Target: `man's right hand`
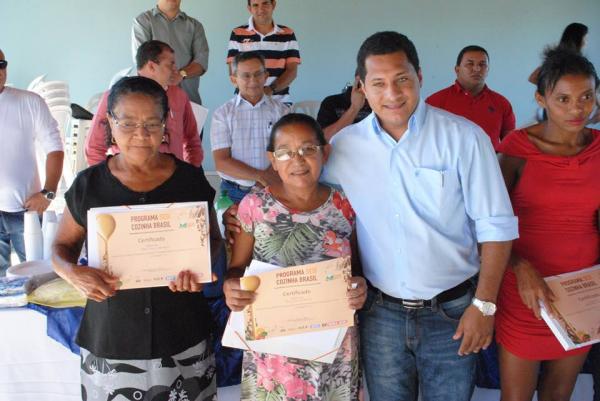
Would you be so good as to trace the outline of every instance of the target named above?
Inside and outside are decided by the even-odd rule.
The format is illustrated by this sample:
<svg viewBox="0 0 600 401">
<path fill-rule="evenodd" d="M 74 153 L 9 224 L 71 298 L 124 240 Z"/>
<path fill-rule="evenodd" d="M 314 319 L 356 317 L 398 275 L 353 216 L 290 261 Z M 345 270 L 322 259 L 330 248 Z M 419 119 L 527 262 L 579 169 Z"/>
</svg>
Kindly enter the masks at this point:
<svg viewBox="0 0 600 401">
<path fill-rule="evenodd" d="M 529 261 L 519 258 L 517 262 L 513 264 L 513 270 L 516 277 L 519 294 L 523 302 L 528 308 L 532 310 L 537 319 L 541 319 L 541 315 L 539 301 L 542 301 L 548 308 L 548 312 L 551 314 L 550 304 L 555 301 L 556 297 L 539 273 Z"/>
<path fill-rule="evenodd" d="M 234 244 L 233 233 L 241 233 L 241 226 L 239 220 L 237 219 L 238 205 L 234 204 L 224 211 L 222 218 L 225 229 L 225 235 L 226 239 L 230 244 Z"/>
<path fill-rule="evenodd" d="M 259 170 L 259 173 L 256 178 L 256 182 L 262 186 L 262 187 L 266 187 L 273 184 L 273 183 L 281 181 L 281 180 L 277 172 L 270 167 L 266 168 L 268 169 L 263 170 Z"/>
<path fill-rule="evenodd" d="M 358 77 L 356 77 L 354 83 L 352 87 L 351 98 L 351 107 L 355 108 L 357 111 L 363 108 L 365 103 L 365 96 L 363 91 L 360 85 L 360 81 Z"/>
</svg>

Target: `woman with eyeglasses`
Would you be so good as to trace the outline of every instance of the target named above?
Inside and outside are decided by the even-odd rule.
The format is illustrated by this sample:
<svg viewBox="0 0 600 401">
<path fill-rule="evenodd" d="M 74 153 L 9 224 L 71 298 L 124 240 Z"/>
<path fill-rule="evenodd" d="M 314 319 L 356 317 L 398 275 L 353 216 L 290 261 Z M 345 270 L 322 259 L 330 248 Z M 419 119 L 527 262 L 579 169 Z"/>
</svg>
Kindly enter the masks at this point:
<svg viewBox="0 0 600 401">
<path fill-rule="evenodd" d="M 168 101 L 164 89 L 154 80 L 142 77 L 126 77 L 113 85 L 108 98 L 106 139 L 117 144 L 121 153 L 81 172 L 65 195 L 67 205 L 53 247 L 53 263 L 58 274 L 84 294 L 88 299 L 77 337 L 81 350 L 81 384 L 82 398 L 92 400 L 111 400 L 117 398 L 136 400 L 149 399 L 170 399 L 174 394 L 178 399 L 207 400 L 216 394 L 214 357 L 208 345 L 210 318 L 208 306 L 201 292 L 202 286 L 192 272 L 182 271 L 168 287 L 119 290 L 119 279 L 98 268 L 79 265 L 77 261 L 87 234 L 87 212 L 90 208 L 110 206 L 199 201 L 212 203 L 215 193 L 208 183 L 201 169 L 158 151 L 165 134 L 165 122 L 168 112 Z M 211 255 L 216 255 L 221 239 L 213 212 L 210 218 Z"/>
<path fill-rule="evenodd" d="M 279 174 L 281 181 L 246 195 L 241 202 L 237 214 L 242 230 L 235 235 L 231 261 L 224 287 L 227 305 L 234 311 L 240 311 L 254 300 L 254 293 L 240 289 L 240 278 L 253 258 L 282 267 L 291 267 L 350 255 L 352 248 L 356 253 L 354 237 L 355 215 L 345 195 L 340 191 L 319 183 L 320 174 L 330 150 L 321 128 L 312 117 L 302 114 L 290 114 L 283 117 L 273 126 L 267 150 L 273 169 Z M 282 356 L 245 351 L 243 361 L 242 400 L 269 399 L 308 400 L 359 400 L 361 378 L 358 355 L 358 334 L 355 326 L 349 328 L 333 364 L 291 359 Z M 366 281 L 361 277 L 351 277 L 357 288 L 348 291 L 348 302 L 352 309 L 360 309 L 366 298 Z"/>
</svg>

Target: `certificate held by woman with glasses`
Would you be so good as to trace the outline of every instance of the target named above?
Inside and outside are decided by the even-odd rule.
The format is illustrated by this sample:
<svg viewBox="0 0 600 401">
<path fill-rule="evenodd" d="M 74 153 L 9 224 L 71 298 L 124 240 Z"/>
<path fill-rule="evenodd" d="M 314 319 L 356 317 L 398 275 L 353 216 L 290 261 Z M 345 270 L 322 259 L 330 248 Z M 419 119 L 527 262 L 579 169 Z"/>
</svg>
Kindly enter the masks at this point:
<svg viewBox="0 0 600 401">
<path fill-rule="evenodd" d="M 188 202 L 182 203 L 93 208 L 88 211 L 88 250 L 90 266 L 97 266 L 118 277 L 122 283 L 120 289 L 142 288 L 166 286 L 177 277 L 180 271 L 189 271 L 195 274 L 199 282 L 211 282 L 211 276 L 208 207 L 206 202 Z"/>
<path fill-rule="evenodd" d="M 349 327 L 354 325 L 354 311 L 348 305 L 346 294 L 350 286 L 351 269 L 349 256 L 304 265 L 272 270 L 275 266 L 255 261 L 251 265 L 245 276 L 240 279 L 241 288 L 255 293 L 256 297 L 253 303 L 244 309 L 245 325 L 245 336 L 247 340 L 255 340 Z M 269 270 L 258 273 L 253 269 L 265 269 L 266 266 Z"/>
</svg>

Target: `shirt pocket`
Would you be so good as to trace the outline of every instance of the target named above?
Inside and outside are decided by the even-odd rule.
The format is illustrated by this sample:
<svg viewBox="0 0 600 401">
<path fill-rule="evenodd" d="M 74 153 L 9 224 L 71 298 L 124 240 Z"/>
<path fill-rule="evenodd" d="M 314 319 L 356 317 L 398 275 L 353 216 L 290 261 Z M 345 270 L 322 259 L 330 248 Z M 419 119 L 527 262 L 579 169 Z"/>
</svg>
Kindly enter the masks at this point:
<svg viewBox="0 0 600 401">
<path fill-rule="evenodd" d="M 414 205 L 419 213 L 426 217 L 438 219 L 441 215 L 444 198 L 444 188 L 447 172 L 446 170 L 439 170 L 427 168 L 417 167 L 412 171 L 413 191 L 411 195 Z"/>
</svg>

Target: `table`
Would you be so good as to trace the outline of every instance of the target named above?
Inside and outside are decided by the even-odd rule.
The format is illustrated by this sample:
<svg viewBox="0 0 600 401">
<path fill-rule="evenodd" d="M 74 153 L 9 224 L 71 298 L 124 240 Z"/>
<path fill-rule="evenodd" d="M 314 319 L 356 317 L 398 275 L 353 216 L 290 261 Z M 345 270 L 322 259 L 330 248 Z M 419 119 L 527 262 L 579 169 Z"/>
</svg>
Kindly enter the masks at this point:
<svg viewBox="0 0 600 401">
<path fill-rule="evenodd" d="M 0 333 L 0 401 L 80 401 L 79 368 L 79 357 L 46 335 L 46 316 L 28 308 L 0 309 L 1 328 Z M 591 400 L 593 392 L 591 375 L 583 374 L 579 376 L 572 400 Z M 499 401 L 499 391 L 476 388 L 472 401 Z M 219 401 L 239 401 L 239 385 L 219 389 L 218 396 Z"/>
<path fill-rule="evenodd" d="M 79 372 L 79 357 L 46 335 L 46 316 L 38 312 L 26 308 L 0 309 L 1 328 L 0 333 L 0 401 L 75 401 L 80 400 Z"/>
</svg>

